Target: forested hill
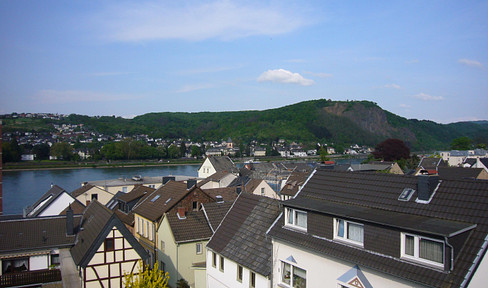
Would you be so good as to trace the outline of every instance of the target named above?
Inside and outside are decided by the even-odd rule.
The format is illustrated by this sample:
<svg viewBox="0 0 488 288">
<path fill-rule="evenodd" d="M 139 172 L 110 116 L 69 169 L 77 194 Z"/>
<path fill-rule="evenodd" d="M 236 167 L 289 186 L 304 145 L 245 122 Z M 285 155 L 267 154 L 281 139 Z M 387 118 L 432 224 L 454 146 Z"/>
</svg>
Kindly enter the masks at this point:
<svg viewBox="0 0 488 288">
<path fill-rule="evenodd" d="M 364 101 L 346 101 L 314 100 L 299 103 L 275 109 L 259 111 L 180 113 L 165 112 L 161 113 L 151 113 L 139 116 L 132 119 L 125 119 L 118 117 L 92 117 L 77 115 L 71 115 L 66 119 L 72 124 L 83 123 L 89 129 L 108 134 L 119 133 L 128 136 L 139 134 L 147 134 L 152 137 L 169 139 L 173 138 L 187 138 L 197 140 L 225 140 L 229 137 L 238 142 L 247 142 L 251 140 L 268 141 L 279 139 L 309 143 L 316 142 L 324 142 L 338 144 L 357 144 L 373 146 L 388 138 L 399 138 L 410 144 L 413 150 L 448 149 L 452 140 L 459 137 L 466 136 L 477 142 L 488 143 L 488 125 L 486 121 L 472 122 L 461 122 L 450 124 L 440 124 L 430 121 L 410 120 L 396 115 L 382 109 L 375 103 Z"/>
</svg>

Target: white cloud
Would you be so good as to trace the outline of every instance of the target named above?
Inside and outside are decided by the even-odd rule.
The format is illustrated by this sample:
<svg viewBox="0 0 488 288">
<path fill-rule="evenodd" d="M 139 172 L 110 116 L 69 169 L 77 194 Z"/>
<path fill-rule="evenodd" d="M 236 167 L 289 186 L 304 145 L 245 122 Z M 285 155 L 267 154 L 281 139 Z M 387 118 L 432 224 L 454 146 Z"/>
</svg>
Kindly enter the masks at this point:
<svg viewBox="0 0 488 288">
<path fill-rule="evenodd" d="M 116 101 L 134 99 L 141 98 L 136 96 L 124 94 L 115 94 L 99 92 L 88 91 L 72 90 L 40 90 L 36 95 L 37 100 L 44 103 L 51 104 L 69 103 L 92 102 L 101 102 Z"/>
<path fill-rule="evenodd" d="M 314 80 L 307 79 L 302 76 L 298 73 L 293 73 L 287 70 L 281 69 L 274 70 L 269 70 L 264 72 L 258 77 L 257 81 L 262 82 L 288 83 L 297 84 L 304 86 L 309 86 L 315 84 Z"/>
<path fill-rule="evenodd" d="M 415 95 L 412 97 L 425 101 L 438 101 L 443 100 L 445 99 L 441 96 L 433 96 L 428 94 L 422 93 L 420 93 Z"/>
<path fill-rule="evenodd" d="M 333 77 L 333 74 L 325 73 L 318 73 L 307 71 L 306 71 L 303 73 L 311 75 L 315 77 L 322 78 L 328 78 Z"/>
<path fill-rule="evenodd" d="M 484 67 L 483 64 L 477 61 L 468 59 L 460 59 L 459 58 L 458 63 L 468 66 L 473 67 L 482 68 Z"/>
<path fill-rule="evenodd" d="M 277 35 L 290 32 L 310 23 L 310 16 L 305 16 L 296 9 L 290 9 L 286 5 L 278 6 L 274 4 L 261 4 L 255 5 L 224 0 L 215 0 L 210 2 L 198 1 L 193 2 L 173 1 L 158 1 L 123 4 L 119 2 L 93 17 L 90 21 L 93 29 L 102 29 L 105 37 L 113 41 L 132 42 L 163 39 L 179 39 L 197 41 L 213 38 L 224 39 L 233 39 L 257 35 Z"/>
<path fill-rule="evenodd" d="M 402 108 L 409 109 L 407 108 L 411 108 L 411 105 L 405 104 L 400 104 L 399 106 Z"/>
<path fill-rule="evenodd" d="M 392 84 L 387 84 L 382 87 L 385 88 L 390 88 L 397 89 L 401 89 L 401 86 L 397 84 L 391 83 Z"/>
</svg>

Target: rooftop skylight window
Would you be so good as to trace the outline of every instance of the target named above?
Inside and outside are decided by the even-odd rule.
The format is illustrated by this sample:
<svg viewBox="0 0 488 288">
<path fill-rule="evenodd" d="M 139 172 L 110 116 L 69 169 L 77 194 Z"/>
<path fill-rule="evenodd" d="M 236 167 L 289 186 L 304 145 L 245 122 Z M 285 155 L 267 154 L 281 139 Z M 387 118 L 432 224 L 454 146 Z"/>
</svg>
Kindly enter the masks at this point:
<svg viewBox="0 0 488 288">
<path fill-rule="evenodd" d="M 415 191 L 414 189 L 410 188 L 405 188 L 402 192 L 398 198 L 398 200 L 403 201 L 409 201 Z"/>
<path fill-rule="evenodd" d="M 151 201 L 151 202 L 155 202 L 156 200 L 160 198 L 160 195 L 156 195 Z"/>
</svg>

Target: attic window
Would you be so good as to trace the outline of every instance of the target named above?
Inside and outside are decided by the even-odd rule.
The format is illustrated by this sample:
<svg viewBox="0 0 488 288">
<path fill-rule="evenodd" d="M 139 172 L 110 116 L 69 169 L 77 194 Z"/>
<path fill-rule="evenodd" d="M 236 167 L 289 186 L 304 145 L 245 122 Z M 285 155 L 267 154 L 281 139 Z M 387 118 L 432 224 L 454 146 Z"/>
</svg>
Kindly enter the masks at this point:
<svg viewBox="0 0 488 288">
<path fill-rule="evenodd" d="M 151 202 L 155 202 L 156 200 L 160 198 L 160 195 L 156 195 L 151 201 Z"/>
<path fill-rule="evenodd" d="M 415 191 L 414 189 L 410 188 L 405 188 L 402 192 L 398 198 L 398 200 L 403 201 L 409 201 Z"/>
</svg>

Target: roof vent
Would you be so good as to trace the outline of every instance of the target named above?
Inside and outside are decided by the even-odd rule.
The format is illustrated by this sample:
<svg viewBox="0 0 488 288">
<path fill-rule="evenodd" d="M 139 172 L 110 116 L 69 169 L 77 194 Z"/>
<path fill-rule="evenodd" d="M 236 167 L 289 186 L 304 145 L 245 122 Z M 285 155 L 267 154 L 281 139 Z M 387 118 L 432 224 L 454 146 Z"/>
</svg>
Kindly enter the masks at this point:
<svg viewBox="0 0 488 288">
<path fill-rule="evenodd" d="M 403 201 L 409 201 L 415 191 L 414 189 L 410 188 L 405 188 L 402 192 L 398 198 L 398 200 Z"/>
<path fill-rule="evenodd" d="M 165 205 L 169 203 L 172 199 L 171 196 L 170 198 L 166 200 Z"/>
</svg>

